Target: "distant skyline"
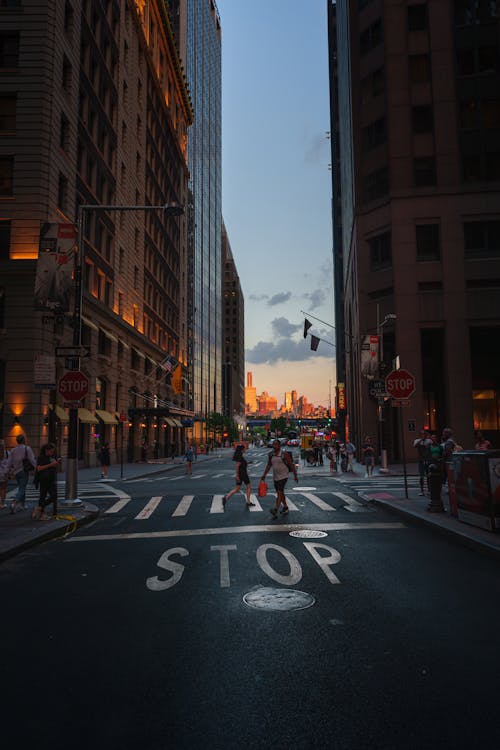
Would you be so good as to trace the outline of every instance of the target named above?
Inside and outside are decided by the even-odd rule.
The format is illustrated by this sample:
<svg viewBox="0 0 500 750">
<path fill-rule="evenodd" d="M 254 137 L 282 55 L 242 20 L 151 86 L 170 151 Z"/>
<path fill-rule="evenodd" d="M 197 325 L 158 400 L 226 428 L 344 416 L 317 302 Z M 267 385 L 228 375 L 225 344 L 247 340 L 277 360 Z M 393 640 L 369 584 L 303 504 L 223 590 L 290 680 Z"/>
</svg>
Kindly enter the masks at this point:
<svg viewBox="0 0 500 750">
<path fill-rule="evenodd" d="M 265 390 L 282 402 L 286 391 L 295 390 L 316 405 L 328 405 L 331 380 L 335 384 L 334 348 L 321 342 L 317 352 L 310 351 L 310 338 L 303 340 L 303 310 L 334 326 L 331 208 L 330 139 L 327 28 L 326 0 L 256 0 L 250 4 L 236 0 L 217 0 L 222 29 L 223 111 L 223 215 L 245 298 L 245 326 L 246 372 L 252 371 L 254 384 L 259 393 Z M 315 321 L 312 333 L 331 342 L 335 341 L 331 328 Z"/>
</svg>

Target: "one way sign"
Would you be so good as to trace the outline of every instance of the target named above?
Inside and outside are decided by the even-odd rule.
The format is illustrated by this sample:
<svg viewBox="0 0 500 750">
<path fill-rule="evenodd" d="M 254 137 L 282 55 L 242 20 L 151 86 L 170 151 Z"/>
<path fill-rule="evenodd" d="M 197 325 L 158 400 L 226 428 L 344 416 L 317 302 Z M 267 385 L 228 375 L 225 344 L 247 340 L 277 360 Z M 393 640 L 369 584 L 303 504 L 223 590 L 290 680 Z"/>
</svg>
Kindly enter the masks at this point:
<svg viewBox="0 0 500 750">
<path fill-rule="evenodd" d="M 91 353 L 90 347 L 82 346 L 62 346 L 60 347 L 56 347 L 55 352 L 56 356 L 61 357 L 89 357 Z"/>
</svg>

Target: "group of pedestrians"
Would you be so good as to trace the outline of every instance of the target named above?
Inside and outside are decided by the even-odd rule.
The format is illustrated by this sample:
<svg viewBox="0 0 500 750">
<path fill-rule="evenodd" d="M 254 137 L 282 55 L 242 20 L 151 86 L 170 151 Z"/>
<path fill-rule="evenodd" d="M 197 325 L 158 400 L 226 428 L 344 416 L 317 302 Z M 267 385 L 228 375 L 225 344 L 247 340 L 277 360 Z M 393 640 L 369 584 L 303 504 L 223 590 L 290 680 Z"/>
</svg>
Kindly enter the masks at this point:
<svg viewBox="0 0 500 750">
<path fill-rule="evenodd" d="M 51 520 L 52 516 L 46 513 L 47 505 L 53 504 L 54 510 L 57 506 L 57 475 L 60 459 L 56 457 L 56 446 L 50 442 L 42 445 L 39 455 L 36 459 L 32 449 L 27 443 L 24 435 L 20 434 L 16 436 L 16 445 L 12 450 L 8 451 L 3 440 L 0 441 L 0 509 L 7 509 L 6 494 L 7 483 L 10 476 L 15 478 L 17 486 L 16 494 L 9 504 L 10 513 L 14 514 L 19 510 L 26 510 L 26 489 L 30 476 L 34 472 L 33 482 L 39 490 L 39 496 L 38 505 L 32 510 L 32 519 L 44 521 Z"/>
<path fill-rule="evenodd" d="M 289 512 L 285 494 L 285 487 L 290 473 L 292 473 L 296 482 L 298 479 L 297 470 L 290 451 L 284 450 L 279 440 L 274 440 L 273 445 L 273 450 L 269 453 L 268 460 L 260 481 L 264 482 L 269 471 L 272 471 L 274 487 L 276 492 L 276 498 L 275 505 L 269 509 L 274 519 L 278 518 L 278 513 L 285 515 Z M 232 496 L 241 490 L 243 483 L 245 486 L 246 507 L 255 505 L 251 500 L 251 484 L 248 474 L 248 463 L 244 455 L 245 449 L 241 444 L 236 446 L 233 456 L 235 463 L 235 487 L 223 497 L 222 502 L 224 507 Z"/>
</svg>

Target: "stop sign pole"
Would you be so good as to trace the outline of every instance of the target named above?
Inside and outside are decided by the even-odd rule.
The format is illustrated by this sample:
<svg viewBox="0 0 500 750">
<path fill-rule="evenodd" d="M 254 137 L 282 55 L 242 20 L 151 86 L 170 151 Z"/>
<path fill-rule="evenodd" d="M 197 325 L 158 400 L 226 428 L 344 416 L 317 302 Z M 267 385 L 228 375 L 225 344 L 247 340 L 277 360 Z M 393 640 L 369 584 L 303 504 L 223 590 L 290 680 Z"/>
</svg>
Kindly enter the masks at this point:
<svg viewBox="0 0 500 750">
<path fill-rule="evenodd" d="M 416 385 L 414 375 L 404 368 L 400 368 L 388 374 L 386 378 L 386 391 L 391 395 L 394 400 L 399 401 L 409 399 L 415 391 Z M 407 475 L 406 456 L 404 435 L 403 414 L 403 410 L 399 408 L 400 416 L 399 415 L 400 423 L 401 445 L 402 450 L 405 496 L 408 500 L 408 488 Z"/>
</svg>

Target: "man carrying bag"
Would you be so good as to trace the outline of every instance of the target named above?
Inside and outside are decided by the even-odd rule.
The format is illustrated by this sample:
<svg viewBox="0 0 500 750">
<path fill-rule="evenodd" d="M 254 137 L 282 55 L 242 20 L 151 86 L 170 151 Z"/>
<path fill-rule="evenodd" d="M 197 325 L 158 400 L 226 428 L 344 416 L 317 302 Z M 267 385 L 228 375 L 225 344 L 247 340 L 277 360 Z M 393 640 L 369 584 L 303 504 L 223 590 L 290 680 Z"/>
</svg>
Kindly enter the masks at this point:
<svg viewBox="0 0 500 750">
<path fill-rule="evenodd" d="M 21 503 L 21 509 L 25 510 L 25 494 L 30 472 L 33 471 L 36 465 L 36 460 L 31 447 L 27 446 L 25 442 L 25 436 L 22 434 L 16 436 L 17 446 L 11 452 L 8 461 L 8 471 L 13 470 L 17 484 L 17 492 L 15 497 L 10 504 L 10 512 L 15 513 L 17 509 L 17 503 Z"/>
</svg>

